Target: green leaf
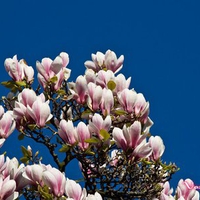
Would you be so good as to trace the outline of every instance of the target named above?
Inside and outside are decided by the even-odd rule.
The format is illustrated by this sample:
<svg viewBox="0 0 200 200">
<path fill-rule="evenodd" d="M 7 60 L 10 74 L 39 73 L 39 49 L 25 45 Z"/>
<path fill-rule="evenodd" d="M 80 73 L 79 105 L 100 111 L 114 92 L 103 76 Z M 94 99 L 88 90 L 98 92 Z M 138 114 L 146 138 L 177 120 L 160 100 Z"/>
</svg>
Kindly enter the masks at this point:
<svg viewBox="0 0 200 200">
<path fill-rule="evenodd" d="M 86 154 L 91 155 L 95 155 L 95 152 L 94 152 L 89 149 L 88 148 L 85 152 Z"/>
<path fill-rule="evenodd" d="M 30 124 L 29 123 L 28 128 L 33 131 L 36 127 L 36 124 Z"/>
<path fill-rule="evenodd" d="M 18 140 L 23 140 L 24 138 L 24 134 L 22 133 L 21 132 L 18 136 Z"/>
<path fill-rule="evenodd" d="M 107 84 L 107 86 L 111 91 L 115 89 L 116 85 L 116 83 L 114 81 L 110 80 Z"/>
<path fill-rule="evenodd" d="M 60 90 L 57 91 L 57 94 L 60 95 L 65 95 L 66 94 L 65 90 L 60 89 Z"/>
<path fill-rule="evenodd" d="M 100 142 L 100 140 L 98 138 L 94 137 L 90 138 L 85 140 L 86 143 L 95 144 Z"/>
<path fill-rule="evenodd" d="M 59 152 L 63 152 L 61 153 L 69 151 L 70 147 L 67 145 L 66 144 L 62 145 L 62 146 L 59 150 Z"/>
<path fill-rule="evenodd" d="M 20 161 L 25 164 L 28 164 L 29 160 L 29 158 L 24 156 L 25 157 L 20 158 Z"/>
<path fill-rule="evenodd" d="M 20 86 L 23 87 L 21 86 L 25 87 L 26 86 L 26 82 L 24 81 L 16 81 L 15 83 L 19 86 Z"/>
<path fill-rule="evenodd" d="M 100 130 L 100 134 L 103 138 L 105 142 L 106 141 L 110 138 L 110 135 L 106 130 L 102 129 Z"/>
<path fill-rule="evenodd" d="M 55 76 L 51 78 L 50 81 L 52 83 L 56 83 L 58 79 L 57 76 Z"/>
<path fill-rule="evenodd" d="M 91 111 L 90 110 L 86 110 L 81 113 L 81 118 L 87 118 L 91 113 Z"/>
<path fill-rule="evenodd" d="M 123 115 L 127 114 L 127 112 L 123 110 L 115 110 L 115 114 L 119 115 Z"/>
<path fill-rule="evenodd" d="M 21 146 L 21 150 L 24 156 L 28 157 L 31 156 L 29 151 L 23 146 Z"/>
<path fill-rule="evenodd" d="M 47 200 L 53 200 L 53 198 L 49 191 L 49 189 L 46 185 L 42 187 L 38 185 L 38 190 L 42 197 Z"/>
<path fill-rule="evenodd" d="M 16 85 L 14 81 L 12 80 L 9 81 L 1 82 L 2 85 L 9 89 L 13 92 L 16 93 L 18 90 Z"/>
</svg>

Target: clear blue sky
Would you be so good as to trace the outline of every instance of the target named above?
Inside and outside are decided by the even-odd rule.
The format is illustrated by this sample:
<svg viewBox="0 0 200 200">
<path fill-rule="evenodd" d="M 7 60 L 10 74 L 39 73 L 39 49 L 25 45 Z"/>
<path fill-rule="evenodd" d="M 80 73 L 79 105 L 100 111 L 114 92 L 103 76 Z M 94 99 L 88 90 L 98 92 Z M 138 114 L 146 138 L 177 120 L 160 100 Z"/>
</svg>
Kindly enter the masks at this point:
<svg viewBox="0 0 200 200">
<path fill-rule="evenodd" d="M 80 74 L 84 73 L 84 61 L 90 59 L 90 54 L 99 51 L 105 52 L 108 48 L 114 51 L 119 55 L 124 54 L 125 60 L 123 72 L 127 77 L 132 76 L 131 86 L 138 92 L 142 92 L 150 103 L 150 117 L 155 122 L 151 130 L 152 135 L 160 135 L 164 140 L 166 148 L 163 160 L 175 162 L 181 169 L 173 178 L 171 185 L 175 186 L 180 178 L 192 178 L 196 185 L 200 185 L 200 155 L 199 147 L 200 133 L 199 129 L 200 113 L 200 20 L 200 1 L 180 0 L 130 1 L 126 0 L 122 1 L 107 0 L 95 1 L 90 0 L 86 1 L 78 0 L 74 1 L 60 0 L 56 1 L 36 0 L 0 1 L 0 60 L 1 66 L 0 81 L 4 81 L 9 78 L 4 69 L 3 63 L 6 58 L 17 54 L 19 59 L 25 58 L 28 64 L 35 67 L 35 61 L 40 60 L 44 57 L 49 57 L 53 59 L 62 51 L 68 52 L 70 56 L 70 62 L 69 66 L 72 70 L 72 76 L 70 80 L 74 80 Z M 14 133 L 8 140 L 1 151 L 6 149 L 10 157 L 16 156 L 20 157 L 19 144 Z M 5 94 L 4 88 L 0 87 L 1 96 Z M 48 163 L 48 157 L 43 161 Z"/>
</svg>

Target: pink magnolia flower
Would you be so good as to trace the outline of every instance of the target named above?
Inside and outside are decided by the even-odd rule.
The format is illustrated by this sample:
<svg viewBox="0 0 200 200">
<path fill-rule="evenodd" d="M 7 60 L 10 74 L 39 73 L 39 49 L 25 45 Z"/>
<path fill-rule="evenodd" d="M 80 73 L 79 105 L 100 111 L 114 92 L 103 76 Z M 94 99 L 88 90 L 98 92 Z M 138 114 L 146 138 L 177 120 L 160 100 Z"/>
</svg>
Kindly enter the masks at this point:
<svg viewBox="0 0 200 200">
<path fill-rule="evenodd" d="M 111 118 L 108 114 L 104 120 L 101 115 L 96 113 L 94 115 L 89 122 L 88 128 L 91 134 L 96 135 L 101 139 L 102 138 L 100 134 L 100 132 L 102 129 L 108 131 L 110 130 L 111 124 Z"/>
<path fill-rule="evenodd" d="M 10 76 L 14 81 L 18 81 L 27 80 L 27 82 L 31 82 L 33 80 L 34 72 L 33 68 L 32 67 L 27 65 L 25 61 L 22 58 L 19 62 L 16 55 L 12 58 L 7 58 L 4 63 L 5 68 L 8 73 Z"/>
<path fill-rule="evenodd" d="M 18 160 L 15 158 L 10 159 L 10 158 L 7 157 L 6 160 L 5 164 L 5 168 L 2 174 L 3 174 L 4 178 L 8 177 L 9 175 L 10 179 L 14 179 L 16 183 L 16 191 L 18 191 L 28 184 L 29 184 L 29 181 L 22 176 L 22 172 L 23 173 L 25 168 L 24 164 L 20 164 L 20 166 Z"/>
<path fill-rule="evenodd" d="M 101 86 L 103 88 L 108 88 L 108 85 L 107 85 L 110 80 L 111 82 L 111 80 L 115 82 L 115 78 L 114 73 L 110 70 L 106 71 L 102 70 L 100 70 L 97 75 L 96 82 L 96 84 Z"/>
<path fill-rule="evenodd" d="M 134 105 L 136 101 L 137 97 L 137 93 L 135 91 L 127 89 L 126 87 L 125 89 L 118 93 L 118 98 L 119 102 L 123 108 L 123 109 L 129 113 L 132 113 L 134 110 Z"/>
<path fill-rule="evenodd" d="M 149 109 L 149 102 L 146 102 L 145 98 L 144 98 L 143 94 L 139 93 L 137 93 L 134 91 L 126 88 L 117 94 L 119 102 L 123 108 L 123 109 L 129 113 L 134 113 L 135 116 L 139 118 L 144 123 L 146 123 L 148 119 Z"/>
<path fill-rule="evenodd" d="M 157 136 L 153 137 L 155 136 L 151 136 L 149 139 L 149 144 L 152 149 L 152 153 L 151 158 L 152 156 L 153 160 L 158 160 L 162 155 L 164 153 L 165 147 L 163 143 L 163 139 L 162 141 L 161 137 Z"/>
<path fill-rule="evenodd" d="M 178 184 L 177 191 L 178 200 L 179 199 L 192 200 L 199 200 L 199 193 L 200 192 L 196 191 L 195 186 L 192 180 L 191 179 L 187 179 L 185 180 L 181 179 Z"/>
<path fill-rule="evenodd" d="M 125 89 L 129 88 L 131 80 L 131 77 L 130 77 L 126 80 L 124 75 L 122 74 L 118 74 L 115 78 L 116 88 L 114 90 L 116 94 L 119 92 L 124 90 Z"/>
<path fill-rule="evenodd" d="M 84 76 L 78 76 L 75 83 L 73 83 L 69 84 L 70 90 L 74 99 L 80 104 L 82 104 L 86 103 L 87 99 L 87 90 L 88 90 L 87 86 L 87 82 Z"/>
<path fill-rule="evenodd" d="M 65 121 L 67 120 L 62 119 L 60 122 L 58 132 L 59 135 L 64 141 L 65 142 L 68 144 L 72 145 L 76 142 L 77 134 L 75 129 L 71 120 Z"/>
<path fill-rule="evenodd" d="M 16 124 L 12 116 L 12 111 L 8 111 L 2 115 L 0 121 L 0 136 L 1 138 L 5 138 L 5 139 L 15 130 Z M 1 144 L 2 145 L 4 141 L 2 139 Z"/>
<path fill-rule="evenodd" d="M 91 55 L 92 59 L 92 61 L 87 61 L 83 64 L 87 67 L 85 68 L 91 69 L 96 72 L 98 72 L 100 70 L 106 68 L 104 69 L 110 70 L 116 73 L 117 72 L 121 69 L 123 64 L 124 58 L 124 57 L 122 54 L 117 60 L 117 58 L 116 54 L 112 51 L 111 50 L 107 50 L 105 54 L 105 56 L 103 53 L 99 52 L 96 53 Z"/>
<path fill-rule="evenodd" d="M 126 125 L 124 125 L 123 130 L 122 130 L 118 128 L 114 128 L 113 131 L 113 137 L 117 145 L 125 151 L 130 148 L 133 149 L 141 143 L 146 137 L 146 135 L 141 135 L 141 123 L 139 121 L 135 121 L 130 127 L 126 127 Z"/>
<path fill-rule="evenodd" d="M 49 106 L 48 104 L 48 100 L 47 102 L 43 102 L 39 99 L 38 99 L 33 103 L 32 107 L 28 106 L 27 107 L 27 111 L 28 113 L 35 122 L 38 127 L 44 127 L 47 121 L 49 121 L 52 117 L 51 111 Z"/>
<path fill-rule="evenodd" d="M 108 89 L 104 88 L 103 91 L 102 96 L 102 100 L 100 106 L 102 112 L 104 116 L 109 115 L 114 105 L 114 99 L 112 91 Z"/>
<path fill-rule="evenodd" d="M 66 194 L 68 198 L 72 198 L 74 200 L 81 200 L 85 199 L 86 195 L 86 190 L 84 189 L 82 190 L 81 186 L 73 180 L 71 180 L 67 178 L 65 189 L 65 194 Z"/>
<path fill-rule="evenodd" d="M 99 109 L 102 97 L 103 90 L 101 86 L 97 86 L 97 85 L 91 82 L 88 85 L 88 93 L 89 97 L 88 102 L 88 106 L 93 110 L 97 110 Z"/>
<path fill-rule="evenodd" d="M 13 114 L 15 119 L 16 119 L 18 126 L 23 126 L 23 120 L 27 121 L 30 123 L 37 123 L 35 124 L 39 127 L 41 127 L 45 126 L 45 123 L 52 118 L 52 116 L 50 112 L 49 101 L 46 101 L 45 103 L 45 97 L 43 93 L 38 96 L 37 96 L 33 90 L 29 89 L 23 89 L 23 90 L 18 96 L 18 101 L 15 102 L 15 106 L 13 110 Z"/>
<path fill-rule="evenodd" d="M 61 173 L 58 169 L 54 168 L 51 168 L 43 172 L 42 177 L 43 180 L 45 185 L 47 185 L 55 196 L 57 197 L 61 197 L 64 193 L 65 189 L 66 179 L 63 173 Z"/>
<path fill-rule="evenodd" d="M 18 192 L 15 192 L 16 186 L 16 182 L 14 180 L 10 180 L 10 179 L 9 175 L 7 178 L 3 179 L 4 178 L 0 176 L 0 199 L 3 200 L 12 200 L 17 199 L 18 196 Z"/>
<path fill-rule="evenodd" d="M 36 67 L 38 71 L 38 80 L 43 87 L 46 88 L 47 85 L 51 78 L 56 77 L 57 77 L 57 80 L 54 85 L 54 89 L 57 90 L 59 89 L 61 85 L 63 80 L 67 80 L 69 78 L 71 71 L 65 67 L 68 65 L 69 61 L 69 57 L 67 53 L 63 52 L 62 53 L 53 60 L 55 61 L 53 61 L 49 58 L 43 58 L 41 64 L 38 60 L 36 63 Z"/>
<path fill-rule="evenodd" d="M 43 176 L 43 172 L 46 170 L 42 165 L 36 164 L 32 164 L 34 165 L 28 165 L 25 167 L 25 171 L 23 172 L 22 176 L 29 181 L 31 185 L 38 185 L 38 184 L 42 186 L 44 185 L 42 177 Z"/>
<path fill-rule="evenodd" d="M 166 182 L 162 185 L 163 189 L 161 192 L 160 199 L 161 200 L 175 200 L 173 196 L 172 195 L 173 191 L 172 187 L 170 190 L 170 186 L 168 181 Z"/>
<path fill-rule="evenodd" d="M 77 140 L 79 143 L 78 142 L 79 148 L 80 146 L 82 150 L 83 148 L 83 150 L 88 148 L 89 144 L 90 143 L 86 143 L 85 140 L 90 138 L 91 136 L 87 126 L 86 127 L 85 123 L 81 122 L 80 121 L 76 129 L 77 133 L 76 136 L 77 134 Z"/>
<path fill-rule="evenodd" d="M 152 150 L 150 146 L 149 147 L 149 143 L 146 142 L 146 139 L 142 141 L 134 150 L 131 156 L 132 161 L 133 160 L 137 159 L 135 160 L 142 158 L 147 158 L 152 154 Z"/>
<path fill-rule="evenodd" d="M 145 119 L 147 118 L 149 111 L 149 103 L 147 102 L 146 101 L 143 95 L 144 94 L 138 93 L 137 96 L 136 101 L 134 105 L 134 111 L 137 117 L 138 116 L 139 116 Z"/>
<path fill-rule="evenodd" d="M 96 75 L 94 71 L 90 69 L 87 69 L 85 72 L 85 78 L 87 82 L 88 83 L 92 82 L 95 83 L 96 81 Z"/>
</svg>

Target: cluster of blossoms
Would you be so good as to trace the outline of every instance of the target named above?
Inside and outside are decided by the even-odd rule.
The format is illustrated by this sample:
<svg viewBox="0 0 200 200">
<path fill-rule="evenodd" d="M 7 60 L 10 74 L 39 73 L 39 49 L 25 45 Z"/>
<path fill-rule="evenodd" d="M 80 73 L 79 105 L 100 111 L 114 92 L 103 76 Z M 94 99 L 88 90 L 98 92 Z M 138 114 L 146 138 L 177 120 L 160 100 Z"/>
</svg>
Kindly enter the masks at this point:
<svg viewBox="0 0 200 200">
<path fill-rule="evenodd" d="M 0 157 L 0 200 L 10 200 L 17 199 L 20 195 L 24 188 L 33 189 L 38 190 L 38 196 L 42 195 L 43 199 L 51 197 L 55 199 L 63 198 L 61 199 L 88 200 L 102 200 L 100 194 L 96 192 L 94 195 L 87 195 L 86 190 L 81 188 L 81 186 L 73 180 L 67 179 L 64 174 L 59 171 L 59 170 L 55 168 L 50 165 L 38 164 L 29 165 L 25 166 L 24 164 L 20 164 L 16 158 L 10 159 L 6 157 L 2 154 Z M 44 192 L 46 187 L 48 188 L 48 192 L 46 195 Z"/>
<path fill-rule="evenodd" d="M 1 84 L 9 88 L 12 93 L 2 99 L 4 106 L 8 111 L 4 111 L 3 107 L 0 107 L 0 145 L 2 146 L 4 141 L 16 128 L 23 136 L 28 137 L 46 146 L 57 165 L 58 169 L 51 166 L 42 164 L 34 161 L 31 150 L 24 150 L 23 164 L 19 164 L 16 158 L 4 160 L 4 154 L 0 159 L 0 189 L 0 199 L 14 199 L 21 195 L 35 191 L 35 196 L 45 199 L 63 199 L 88 200 L 108 198 L 112 199 L 130 199 L 139 198 L 143 199 L 178 200 L 199 200 L 199 194 L 191 179 L 180 180 L 174 197 L 168 181 L 177 170 L 175 164 L 164 164 L 161 159 L 165 149 L 162 138 L 158 136 L 151 136 L 149 132 L 153 123 L 149 117 L 149 105 L 142 93 L 138 93 L 133 89 L 129 89 L 131 78 L 126 79 L 123 74 L 117 74 L 123 65 L 124 56 L 117 57 L 113 51 L 109 50 L 104 54 L 100 52 L 92 55 L 92 61 L 84 62 L 86 69 L 85 74 L 78 76 L 75 82 L 68 82 L 71 70 L 67 68 L 69 61 L 69 55 L 63 52 L 53 60 L 46 58 L 36 62 L 37 74 L 39 85 L 34 91 L 32 84 L 34 80 L 34 69 L 23 60 L 18 61 L 16 56 L 5 60 L 5 67 L 12 80 Z M 75 181 L 67 179 L 64 174 L 66 165 L 73 159 L 78 159 L 85 183 L 84 189 Z M 64 159 L 59 157 L 60 152 L 65 154 Z"/>
</svg>

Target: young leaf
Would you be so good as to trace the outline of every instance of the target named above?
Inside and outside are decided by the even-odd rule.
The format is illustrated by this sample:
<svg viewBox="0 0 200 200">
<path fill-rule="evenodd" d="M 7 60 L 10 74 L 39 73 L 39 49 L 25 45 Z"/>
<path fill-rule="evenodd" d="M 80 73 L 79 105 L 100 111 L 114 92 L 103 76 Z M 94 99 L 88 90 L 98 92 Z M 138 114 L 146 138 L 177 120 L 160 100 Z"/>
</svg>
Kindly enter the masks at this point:
<svg viewBox="0 0 200 200">
<path fill-rule="evenodd" d="M 87 139 L 84 141 L 87 143 L 93 144 L 98 143 L 101 141 L 97 138 L 94 137 Z"/>
<path fill-rule="evenodd" d="M 57 76 L 55 76 L 51 78 L 50 81 L 52 83 L 56 83 L 58 79 Z"/>
<path fill-rule="evenodd" d="M 115 89 L 116 85 L 116 83 L 114 81 L 110 80 L 107 84 L 107 86 L 111 91 Z"/>
<path fill-rule="evenodd" d="M 24 157 L 20 158 L 20 161 L 25 164 L 28 164 L 29 160 L 29 158 L 27 157 Z"/>
<path fill-rule="evenodd" d="M 29 157 L 30 156 L 30 152 L 23 146 L 21 146 L 21 150 L 24 156 Z"/>
<path fill-rule="evenodd" d="M 20 87 L 25 86 L 26 86 L 26 82 L 24 81 L 17 81 L 15 82 L 18 86 L 22 86 Z"/>
<path fill-rule="evenodd" d="M 100 131 L 100 135 L 103 137 L 104 141 L 108 140 L 110 137 L 110 135 L 106 130 L 102 129 Z"/>
<path fill-rule="evenodd" d="M 61 153 L 69 151 L 70 147 L 69 149 L 69 146 L 68 146 L 66 144 L 62 145 L 62 146 L 59 150 L 59 152 L 63 152 Z"/>
</svg>

